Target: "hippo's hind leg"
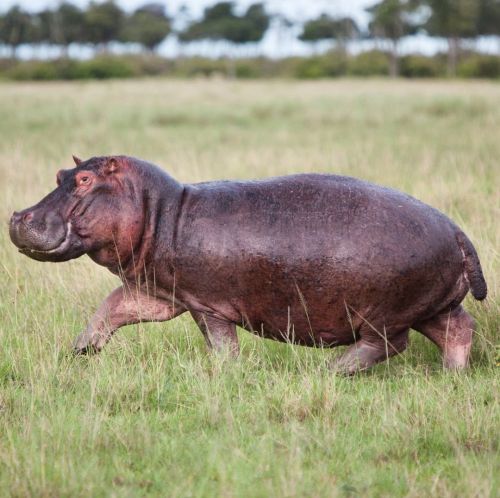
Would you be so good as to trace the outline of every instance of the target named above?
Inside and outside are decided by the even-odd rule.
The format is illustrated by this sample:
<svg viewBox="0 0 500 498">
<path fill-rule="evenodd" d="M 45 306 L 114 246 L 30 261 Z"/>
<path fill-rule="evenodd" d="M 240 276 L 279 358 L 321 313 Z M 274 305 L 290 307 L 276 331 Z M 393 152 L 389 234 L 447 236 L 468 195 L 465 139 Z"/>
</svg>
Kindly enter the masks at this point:
<svg viewBox="0 0 500 498">
<path fill-rule="evenodd" d="M 455 369 L 461 369 L 468 365 L 473 333 L 475 328 L 474 320 L 460 305 L 451 311 L 439 314 L 428 320 L 414 325 L 413 328 L 423 334 L 438 346 L 442 352 L 443 356 L 443 363 L 446 368 Z"/>
<path fill-rule="evenodd" d="M 236 327 L 234 323 L 214 317 L 203 312 L 190 311 L 193 317 L 204 336 L 207 344 L 209 348 L 221 353 L 227 354 L 231 357 L 237 357 L 239 354 L 239 347 L 238 338 L 236 332 Z"/>
<path fill-rule="evenodd" d="M 408 339 L 409 329 L 392 331 L 384 330 L 380 331 L 372 329 L 364 335 L 361 331 L 361 338 L 349 347 L 339 359 L 334 363 L 334 369 L 346 374 L 351 375 L 369 368 L 374 365 L 400 353 L 404 351 L 408 344 Z"/>
</svg>

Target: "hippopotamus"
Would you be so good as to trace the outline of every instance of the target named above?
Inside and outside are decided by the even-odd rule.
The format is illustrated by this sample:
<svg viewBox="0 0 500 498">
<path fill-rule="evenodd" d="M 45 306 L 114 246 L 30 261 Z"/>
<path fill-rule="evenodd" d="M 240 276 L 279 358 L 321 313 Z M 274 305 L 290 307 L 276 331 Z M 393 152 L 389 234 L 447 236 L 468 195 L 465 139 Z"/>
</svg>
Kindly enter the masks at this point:
<svg viewBox="0 0 500 498">
<path fill-rule="evenodd" d="M 401 192 L 349 177 L 323 174 L 299 174 L 253 181 L 213 181 L 183 185 L 157 166 L 128 156 L 104 156 L 82 160 L 74 158 L 77 167 L 57 172 L 57 187 L 37 204 L 12 215 L 9 226 L 11 239 L 22 254 L 39 261 L 60 262 L 86 255 L 121 278 L 122 284 L 105 299 L 73 346 L 76 353 L 99 352 L 117 329 L 125 325 L 151 321 L 166 321 L 188 311 L 202 332 L 209 347 L 236 357 L 239 351 L 236 325 L 264 338 L 307 346 L 323 347 L 348 346 L 334 364 L 337 369 L 350 375 L 400 353 L 407 347 L 410 328 L 421 333 L 440 347 L 445 368 L 461 368 L 467 366 L 475 324 L 461 304 L 469 290 L 477 301 L 486 298 L 487 288 L 476 250 L 461 229 L 441 212 Z"/>
</svg>

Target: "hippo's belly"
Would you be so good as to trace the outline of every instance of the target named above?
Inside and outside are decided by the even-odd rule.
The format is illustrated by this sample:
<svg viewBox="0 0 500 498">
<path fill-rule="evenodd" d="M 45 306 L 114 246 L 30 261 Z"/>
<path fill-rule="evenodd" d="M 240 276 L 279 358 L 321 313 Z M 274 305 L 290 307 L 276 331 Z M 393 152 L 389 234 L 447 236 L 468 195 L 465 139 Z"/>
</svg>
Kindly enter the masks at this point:
<svg viewBox="0 0 500 498">
<path fill-rule="evenodd" d="M 353 330 L 347 322 L 341 324 L 335 323 L 331 328 L 325 329 L 320 329 L 316 328 L 306 320 L 299 320 L 295 322 L 290 321 L 280 320 L 280 315 L 274 315 L 262 321 L 255 316 L 251 324 L 246 320 L 242 320 L 240 325 L 246 330 L 261 337 L 279 341 L 307 346 L 322 347 L 332 347 L 343 345 L 351 344 L 357 339 L 358 335 L 357 331 Z"/>
<path fill-rule="evenodd" d="M 237 324 L 258 335 L 275 340 L 313 346 L 333 346 L 353 343 L 362 327 L 391 328 L 408 328 L 418 321 L 439 311 L 439 307 L 456 298 L 456 283 L 462 273 L 461 258 L 453 252 L 442 251 L 425 258 L 413 258 L 411 253 L 404 254 L 396 247 L 384 257 L 380 255 L 380 248 L 375 247 L 373 251 L 367 251 L 364 258 L 355 257 L 344 250 L 335 252 L 330 249 L 326 254 L 308 258 L 266 258 L 261 255 L 246 254 L 239 261 L 231 260 L 213 265 L 204 265 L 196 274 L 186 270 L 179 272 L 179 289 L 189 288 L 191 297 L 187 308 L 208 312 Z M 194 262 L 185 266 L 190 269 L 196 266 Z"/>
</svg>

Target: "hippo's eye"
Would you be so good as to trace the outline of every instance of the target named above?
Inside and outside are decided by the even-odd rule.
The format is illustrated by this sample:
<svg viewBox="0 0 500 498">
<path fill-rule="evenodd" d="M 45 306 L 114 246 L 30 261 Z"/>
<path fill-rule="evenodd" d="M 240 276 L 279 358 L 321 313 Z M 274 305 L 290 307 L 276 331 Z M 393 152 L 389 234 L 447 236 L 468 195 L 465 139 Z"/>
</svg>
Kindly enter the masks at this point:
<svg viewBox="0 0 500 498">
<path fill-rule="evenodd" d="M 76 175 L 75 182 L 77 187 L 86 187 L 90 185 L 93 182 L 94 178 L 92 174 L 84 171 L 85 172 L 80 172 Z"/>
</svg>

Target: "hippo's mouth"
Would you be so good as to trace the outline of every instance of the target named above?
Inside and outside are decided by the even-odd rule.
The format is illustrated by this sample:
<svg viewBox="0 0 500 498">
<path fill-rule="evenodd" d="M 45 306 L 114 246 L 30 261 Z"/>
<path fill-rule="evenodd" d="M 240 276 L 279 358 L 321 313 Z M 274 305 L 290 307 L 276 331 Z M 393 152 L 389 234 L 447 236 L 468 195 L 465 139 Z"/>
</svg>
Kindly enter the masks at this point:
<svg viewBox="0 0 500 498">
<path fill-rule="evenodd" d="M 69 221 L 66 226 L 66 232 L 64 237 L 60 244 L 53 248 L 49 250 L 32 249 L 27 247 L 19 249 L 19 252 L 23 254 L 36 259 L 37 256 L 51 255 L 55 255 L 63 253 L 70 247 L 71 243 L 72 226 Z"/>
</svg>

